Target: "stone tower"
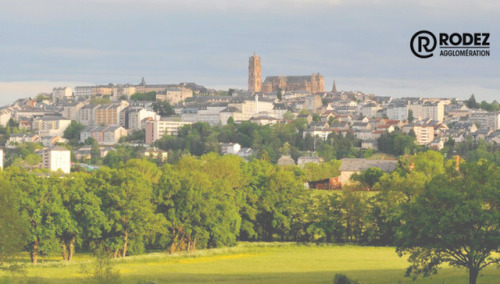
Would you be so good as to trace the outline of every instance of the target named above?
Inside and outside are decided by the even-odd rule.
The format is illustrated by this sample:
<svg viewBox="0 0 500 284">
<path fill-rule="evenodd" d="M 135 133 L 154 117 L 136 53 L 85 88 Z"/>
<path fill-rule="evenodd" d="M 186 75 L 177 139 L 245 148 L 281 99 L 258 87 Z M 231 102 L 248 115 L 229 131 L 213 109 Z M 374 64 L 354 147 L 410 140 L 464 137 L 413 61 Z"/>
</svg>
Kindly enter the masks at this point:
<svg viewBox="0 0 500 284">
<path fill-rule="evenodd" d="M 333 93 L 337 93 L 337 90 L 335 81 L 334 79 L 332 90 Z"/>
<path fill-rule="evenodd" d="M 249 58 L 249 68 L 248 87 L 248 91 L 253 92 L 261 92 L 262 83 L 261 64 L 260 57 L 258 56 L 254 53 L 254 55 Z"/>
</svg>

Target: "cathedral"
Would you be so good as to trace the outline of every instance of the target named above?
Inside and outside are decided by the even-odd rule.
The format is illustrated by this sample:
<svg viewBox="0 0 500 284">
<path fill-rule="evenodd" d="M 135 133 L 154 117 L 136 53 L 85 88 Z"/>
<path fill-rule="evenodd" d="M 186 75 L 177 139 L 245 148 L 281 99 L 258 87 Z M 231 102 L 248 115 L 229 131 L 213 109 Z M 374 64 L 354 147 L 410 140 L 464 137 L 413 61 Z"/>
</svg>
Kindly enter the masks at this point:
<svg viewBox="0 0 500 284">
<path fill-rule="evenodd" d="M 324 79 L 322 75 L 318 73 L 304 76 L 268 76 L 262 83 L 261 62 L 260 57 L 254 53 L 254 55 L 249 58 L 249 67 L 248 90 L 252 92 L 256 92 L 269 93 L 277 91 L 280 89 L 284 91 L 307 91 L 311 93 L 324 92 Z"/>
</svg>

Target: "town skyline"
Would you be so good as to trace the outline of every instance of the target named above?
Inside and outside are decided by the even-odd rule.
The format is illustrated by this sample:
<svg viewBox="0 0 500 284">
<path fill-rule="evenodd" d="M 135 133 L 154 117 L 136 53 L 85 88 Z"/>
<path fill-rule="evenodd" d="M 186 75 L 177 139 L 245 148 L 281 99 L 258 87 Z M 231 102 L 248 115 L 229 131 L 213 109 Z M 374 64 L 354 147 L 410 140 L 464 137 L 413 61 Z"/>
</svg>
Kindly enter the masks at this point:
<svg viewBox="0 0 500 284">
<path fill-rule="evenodd" d="M 466 100 L 473 92 L 479 100 L 492 101 L 497 98 L 500 88 L 498 65 L 498 45 L 495 36 L 499 30 L 496 18 L 500 5 L 491 1 L 480 1 L 480 5 L 447 1 L 410 1 L 401 6 L 396 0 L 379 3 L 368 1 L 259 1 L 250 3 L 220 0 L 208 5 L 198 1 L 146 1 L 139 6 L 132 1 L 118 0 L 114 1 L 102 0 L 65 2 L 50 0 L 43 3 L 28 0 L 21 4 L 8 1 L 0 4 L 1 26 L 5 40 L 1 48 L 0 61 L 4 67 L 0 73 L 0 105 L 8 104 L 15 98 L 34 96 L 40 92 L 49 92 L 54 87 L 117 83 L 136 83 L 144 76 L 149 83 L 195 82 L 210 88 L 223 89 L 233 88 L 245 89 L 247 80 L 247 58 L 255 51 L 262 57 L 263 76 L 278 75 L 300 75 L 318 72 L 324 76 L 327 90 L 335 79 L 339 90 L 356 90 L 381 96 L 456 97 Z M 409 40 L 414 33 L 422 29 L 451 32 L 491 32 L 491 56 L 483 58 L 433 58 L 425 60 L 414 57 L 409 48 Z"/>
</svg>

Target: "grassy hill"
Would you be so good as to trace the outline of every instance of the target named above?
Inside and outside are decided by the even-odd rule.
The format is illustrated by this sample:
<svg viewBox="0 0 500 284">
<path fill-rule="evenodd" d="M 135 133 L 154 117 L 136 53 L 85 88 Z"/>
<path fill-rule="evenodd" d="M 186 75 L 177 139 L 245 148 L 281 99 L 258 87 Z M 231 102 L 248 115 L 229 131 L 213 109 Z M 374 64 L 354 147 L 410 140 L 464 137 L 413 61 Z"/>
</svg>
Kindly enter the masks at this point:
<svg viewBox="0 0 500 284">
<path fill-rule="evenodd" d="M 121 283 L 199 283 L 214 282 L 237 283 L 332 283 L 335 273 L 342 273 L 363 283 L 468 283 L 467 271 L 449 268 L 442 269 L 439 274 L 427 279 L 420 279 L 415 282 L 403 276 L 407 263 L 404 258 L 399 258 L 392 247 L 372 247 L 327 245 L 323 246 L 311 245 L 299 245 L 292 243 L 240 243 L 237 247 L 207 250 L 202 250 L 189 254 L 168 255 L 162 252 L 129 257 L 124 260 L 113 261 L 115 268 L 119 270 Z M 70 263 L 63 263 L 56 256 L 46 259 L 41 264 L 34 266 L 29 265 L 25 275 L 12 282 L 11 274 L 4 269 L 0 269 L 0 283 L 24 282 L 28 276 L 34 283 L 72 283 L 83 282 L 88 275 L 83 275 L 80 268 L 82 264 L 89 263 L 91 258 L 89 255 L 79 254 L 75 260 Z M 500 276 L 500 270 L 492 267 L 482 272 L 477 283 L 498 283 Z M 27 256 L 16 260 L 28 262 Z"/>
</svg>

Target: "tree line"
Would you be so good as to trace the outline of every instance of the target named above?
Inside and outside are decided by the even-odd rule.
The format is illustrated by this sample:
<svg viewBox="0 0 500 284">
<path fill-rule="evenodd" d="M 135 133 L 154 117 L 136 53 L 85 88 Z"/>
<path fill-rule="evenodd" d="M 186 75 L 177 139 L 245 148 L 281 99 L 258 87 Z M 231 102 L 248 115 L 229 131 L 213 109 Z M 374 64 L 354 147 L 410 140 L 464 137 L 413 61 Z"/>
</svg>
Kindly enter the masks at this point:
<svg viewBox="0 0 500 284">
<path fill-rule="evenodd" d="M 334 161 L 320 165 L 308 164 L 304 169 L 296 166 L 279 167 L 259 158 L 248 162 L 236 156 L 211 153 L 197 157 L 186 154 L 173 164 L 157 165 L 146 160 L 131 159 L 115 168 L 102 167 L 92 172 L 79 172 L 64 176 L 41 171 L 29 172 L 13 165 L 0 173 L 0 254 L 3 260 L 20 250 L 28 251 L 33 262 L 50 253 L 59 252 L 64 260 L 70 261 L 76 252 L 102 248 L 115 257 L 140 254 L 148 250 L 162 250 L 170 253 L 235 245 L 237 241 L 279 241 L 348 243 L 396 246 L 400 254 L 410 254 L 409 275 L 432 273 L 440 262 L 446 261 L 453 265 L 466 267 L 474 273 L 491 263 L 497 263 L 500 259 L 491 258 L 493 252 L 499 250 L 500 230 L 500 167 L 485 160 L 469 163 L 462 160 L 460 165 L 437 152 L 428 151 L 409 156 L 401 156 L 396 170 L 391 173 L 381 173 L 375 169 L 362 172 L 352 179 L 360 181 L 339 191 L 319 191 L 307 189 L 304 184 L 308 179 L 318 179 L 338 174 L 338 162 Z"/>
</svg>

